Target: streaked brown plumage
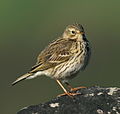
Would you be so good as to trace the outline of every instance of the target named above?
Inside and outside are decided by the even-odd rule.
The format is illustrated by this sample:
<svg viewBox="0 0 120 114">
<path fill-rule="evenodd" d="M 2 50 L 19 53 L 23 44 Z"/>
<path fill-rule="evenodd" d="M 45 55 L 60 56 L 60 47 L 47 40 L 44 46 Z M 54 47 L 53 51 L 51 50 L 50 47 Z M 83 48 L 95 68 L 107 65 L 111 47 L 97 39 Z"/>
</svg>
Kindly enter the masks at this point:
<svg viewBox="0 0 120 114">
<path fill-rule="evenodd" d="M 58 83 L 68 95 L 70 95 L 69 94 L 59 81 L 61 80 L 66 82 L 67 86 L 69 84 L 65 81 L 67 80 L 75 76 L 74 74 L 81 70 L 85 69 L 85 68 L 88 63 L 90 57 L 90 53 L 91 53 L 88 40 L 86 39 L 84 30 L 81 24 L 76 24 L 67 26 L 63 34 L 63 35 L 56 40 L 50 43 L 38 56 L 36 65 L 32 67 L 32 69 L 26 74 L 17 79 L 16 81 L 11 84 L 14 85 L 20 81 L 26 79 L 34 78 L 34 77 L 42 75 L 46 75 L 56 80 Z"/>
</svg>

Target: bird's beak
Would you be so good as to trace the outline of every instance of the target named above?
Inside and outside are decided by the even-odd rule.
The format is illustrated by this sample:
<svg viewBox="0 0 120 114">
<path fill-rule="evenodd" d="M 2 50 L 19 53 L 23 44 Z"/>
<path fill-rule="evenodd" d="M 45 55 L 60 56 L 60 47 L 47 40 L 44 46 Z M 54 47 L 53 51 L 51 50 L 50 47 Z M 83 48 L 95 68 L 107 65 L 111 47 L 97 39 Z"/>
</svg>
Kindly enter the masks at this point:
<svg viewBox="0 0 120 114">
<path fill-rule="evenodd" d="M 85 33 L 82 31 L 77 31 L 77 34 L 79 34 L 83 35 Z"/>
<path fill-rule="evenodd" d="M 84 33 L 85 32 L 81 32 L 79 33 L 83 35 Z"/>
</svg>

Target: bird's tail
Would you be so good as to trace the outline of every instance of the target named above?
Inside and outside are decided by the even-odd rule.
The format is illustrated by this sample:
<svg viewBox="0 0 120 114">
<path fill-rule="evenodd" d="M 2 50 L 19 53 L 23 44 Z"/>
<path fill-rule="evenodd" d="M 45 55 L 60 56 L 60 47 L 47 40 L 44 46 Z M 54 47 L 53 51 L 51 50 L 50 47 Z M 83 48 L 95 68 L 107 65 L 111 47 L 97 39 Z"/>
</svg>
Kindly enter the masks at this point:
<svg viewBox="0 0 120 114">
<path fill-rule="evenodd" d="M 23 75 L 16 79 L 12 84 L 12 86 L 16 84 L 21 81 L 26 79 L 32 75 L 31 73 L 27 73 Z"/>
</svg>

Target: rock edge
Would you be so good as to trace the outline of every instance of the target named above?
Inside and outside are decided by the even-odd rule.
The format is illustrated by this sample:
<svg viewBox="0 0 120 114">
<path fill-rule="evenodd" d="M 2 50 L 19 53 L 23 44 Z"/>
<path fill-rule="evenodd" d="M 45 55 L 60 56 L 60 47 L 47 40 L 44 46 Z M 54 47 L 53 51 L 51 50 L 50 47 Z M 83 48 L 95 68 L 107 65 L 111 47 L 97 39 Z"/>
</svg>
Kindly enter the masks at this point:
<svg viewBox="0 0 120 114">
<path fill-rule="evenodd" d="M 114 87 L 104 88 L 96 86 L 95 87 L 85 88 L 80 89 L 75 92 L 77 93 L 81 93 L 78 95 L 76 95 L 72 98 L 68 97 L 70 96 L 65 96 L 57 97 L 47 102 L 42 104 L 34 105 L 27 107 L 24 108 L 20 110 L 17 114 L 120 114 L 120 88 Z"/>
</svg>

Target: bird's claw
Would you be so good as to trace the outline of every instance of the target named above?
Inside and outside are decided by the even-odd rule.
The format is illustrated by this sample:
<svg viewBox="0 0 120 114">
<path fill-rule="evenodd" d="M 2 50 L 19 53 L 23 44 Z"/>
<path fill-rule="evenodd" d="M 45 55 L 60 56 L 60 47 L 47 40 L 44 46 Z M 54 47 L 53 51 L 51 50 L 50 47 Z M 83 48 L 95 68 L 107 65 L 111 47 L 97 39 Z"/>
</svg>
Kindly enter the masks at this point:
<svg viewBox="0 0 120 114">
<path fill-rule="evenodd" d="M 83 88 L 87 88 L 84 86 L 79 86 L 81 87 L 72 88 L 71 87 L 70 92 L 73 92 Z"/>
<path fill-rule="evenodd" d="M 68 92 L 66 93 L 65 93 L 58 95 L 58 97 L 68 95 L 70 97 L 72 97 L 76 95 L 79 95 L 81 93 L 76 93 Z"/>
</svg>

